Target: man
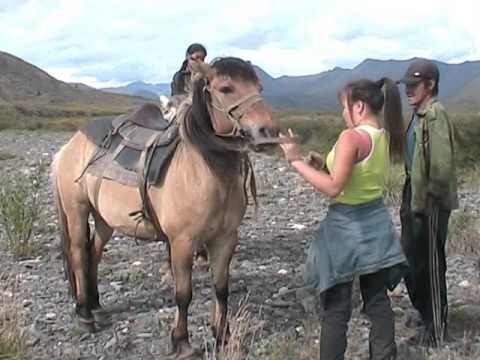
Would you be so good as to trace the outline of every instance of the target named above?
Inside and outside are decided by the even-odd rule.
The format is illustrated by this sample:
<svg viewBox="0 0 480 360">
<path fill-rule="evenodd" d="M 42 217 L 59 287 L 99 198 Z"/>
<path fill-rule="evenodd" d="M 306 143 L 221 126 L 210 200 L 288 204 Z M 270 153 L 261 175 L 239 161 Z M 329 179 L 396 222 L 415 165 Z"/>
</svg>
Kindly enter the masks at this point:
<svg viewBox="0 0 480 360">
<path fill-rule="evenodd" d="M 454 155 L 454 132 L 445 110 L 437 98 L 439 87 L 439 71 L 436 64 L 423 60 L 412 63 L 408 68 L 404 76 L 399 82 L 405 84 L 408 103 L 413 109 L 412 117 L 406 133 L 406 176 L 400 213 L 402 228 L 402 245 L 409 264 L 409 268 L 404 278 L 412 304 L 419 311 L 424 326 L 411 341 L 415 343 L 431 346 L 437 346 L 443 342 L 446 332 L 448 307 L 446 281 L 446 263 L 445 250 L 450 212 L 458 206 L 456 173 Z"/>
</svg>

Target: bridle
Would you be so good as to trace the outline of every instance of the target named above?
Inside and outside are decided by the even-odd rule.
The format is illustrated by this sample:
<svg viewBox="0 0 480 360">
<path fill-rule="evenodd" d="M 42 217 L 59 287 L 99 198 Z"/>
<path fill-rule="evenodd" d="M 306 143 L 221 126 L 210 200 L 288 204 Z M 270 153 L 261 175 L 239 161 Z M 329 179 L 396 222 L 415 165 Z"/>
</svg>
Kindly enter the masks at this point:
<svg viewBox="0 0 480 360">
<path fill-rule="evenodd" d="M 230 121 L 233 126 L 231 131 L 225 134 L 216 132 L 216 135 L 222 137 L 228 137 L 245 138 L 247 134 L 240 123 L 241 119 L 250 108 L 256 103 L 264 101 L 263 97 L 259 94 L 254 94 L 246 95 L 227 107 L 212 91 L 209 85 L 205 85 L 204 90 L 205 94 L 207 94 L 210 101 L 206 101 L 214 129 L 215 131 L 217 127 L 215 119 L 217 118 L 213 114 L 212 108 L 213 108 L 222 114 L 226 120 Z"/>
</svg>

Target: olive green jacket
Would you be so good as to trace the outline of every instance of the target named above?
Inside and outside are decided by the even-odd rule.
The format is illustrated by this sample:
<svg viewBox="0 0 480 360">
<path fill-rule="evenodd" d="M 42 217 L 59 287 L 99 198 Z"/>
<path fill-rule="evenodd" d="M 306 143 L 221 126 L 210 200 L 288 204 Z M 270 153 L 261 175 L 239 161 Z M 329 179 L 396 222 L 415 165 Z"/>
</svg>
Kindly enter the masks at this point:
<svg viewBox="0 0 480 360">
<path fill-rule="evenodd" d="M 416 140 L 410 177 L 412 190 L 411 210 L 415 212 L 429 213 L 433 202 L 442 208 L 452 210 L 458 207 L 457 183 L 455 159 L 455 143 L 453 127 L 442 104 L 434 96 L 423 109 L 417 112 L 420 121 L 415 131 Z"/>
</svg>

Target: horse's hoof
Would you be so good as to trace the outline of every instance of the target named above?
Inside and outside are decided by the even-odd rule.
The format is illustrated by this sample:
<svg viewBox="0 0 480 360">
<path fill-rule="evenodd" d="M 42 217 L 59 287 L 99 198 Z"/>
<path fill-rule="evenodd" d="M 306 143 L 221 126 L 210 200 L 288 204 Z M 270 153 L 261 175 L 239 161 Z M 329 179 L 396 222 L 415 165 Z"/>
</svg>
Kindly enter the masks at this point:
<svg viewBox="0 0 480 360">
<path fill-rule="evenodd" d="M 101 308 L 92 310 L 95 322 L 98 327 L 103 328 L 110 326 L 112 323 L 111 315 L 103 309 Z"/>
<path fill-rule="evenodd" d="M 91 319 L 86 319 L 78 317 L 76 320 L 76 326 L 78 330 L 82 333 L 93 333 L 96 331 L 95 322 L 93 318 Z"/>
</svg>

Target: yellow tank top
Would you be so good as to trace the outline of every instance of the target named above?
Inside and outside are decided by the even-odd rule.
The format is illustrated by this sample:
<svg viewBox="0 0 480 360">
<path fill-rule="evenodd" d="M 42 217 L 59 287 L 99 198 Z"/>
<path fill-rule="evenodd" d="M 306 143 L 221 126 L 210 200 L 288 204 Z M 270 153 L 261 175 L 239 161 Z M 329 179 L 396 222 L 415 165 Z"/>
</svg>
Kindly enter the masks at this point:
<svg viewBox="0 0 480 360">
<path fill-rule="evenodd" d="M 378 129 L 368 125 L 361 125 L 356 128 L 366 132 L 370 137 L 372 144 L 371 150 L 367 157 L 361 161 L 354 164 L 350 178 L 342 192 L 338 196 L 334 198 L 334 202 L 353 205 L 369 202 L 383 197 L 385 191 L 385 187 L 389 166 L 389 149 L 388 137 L 384 129 Z M 334 167 L 335 153 L 335 145 L 326 157 L 326 164 L 328 169 L 331 173 Z"/>
</svg>

